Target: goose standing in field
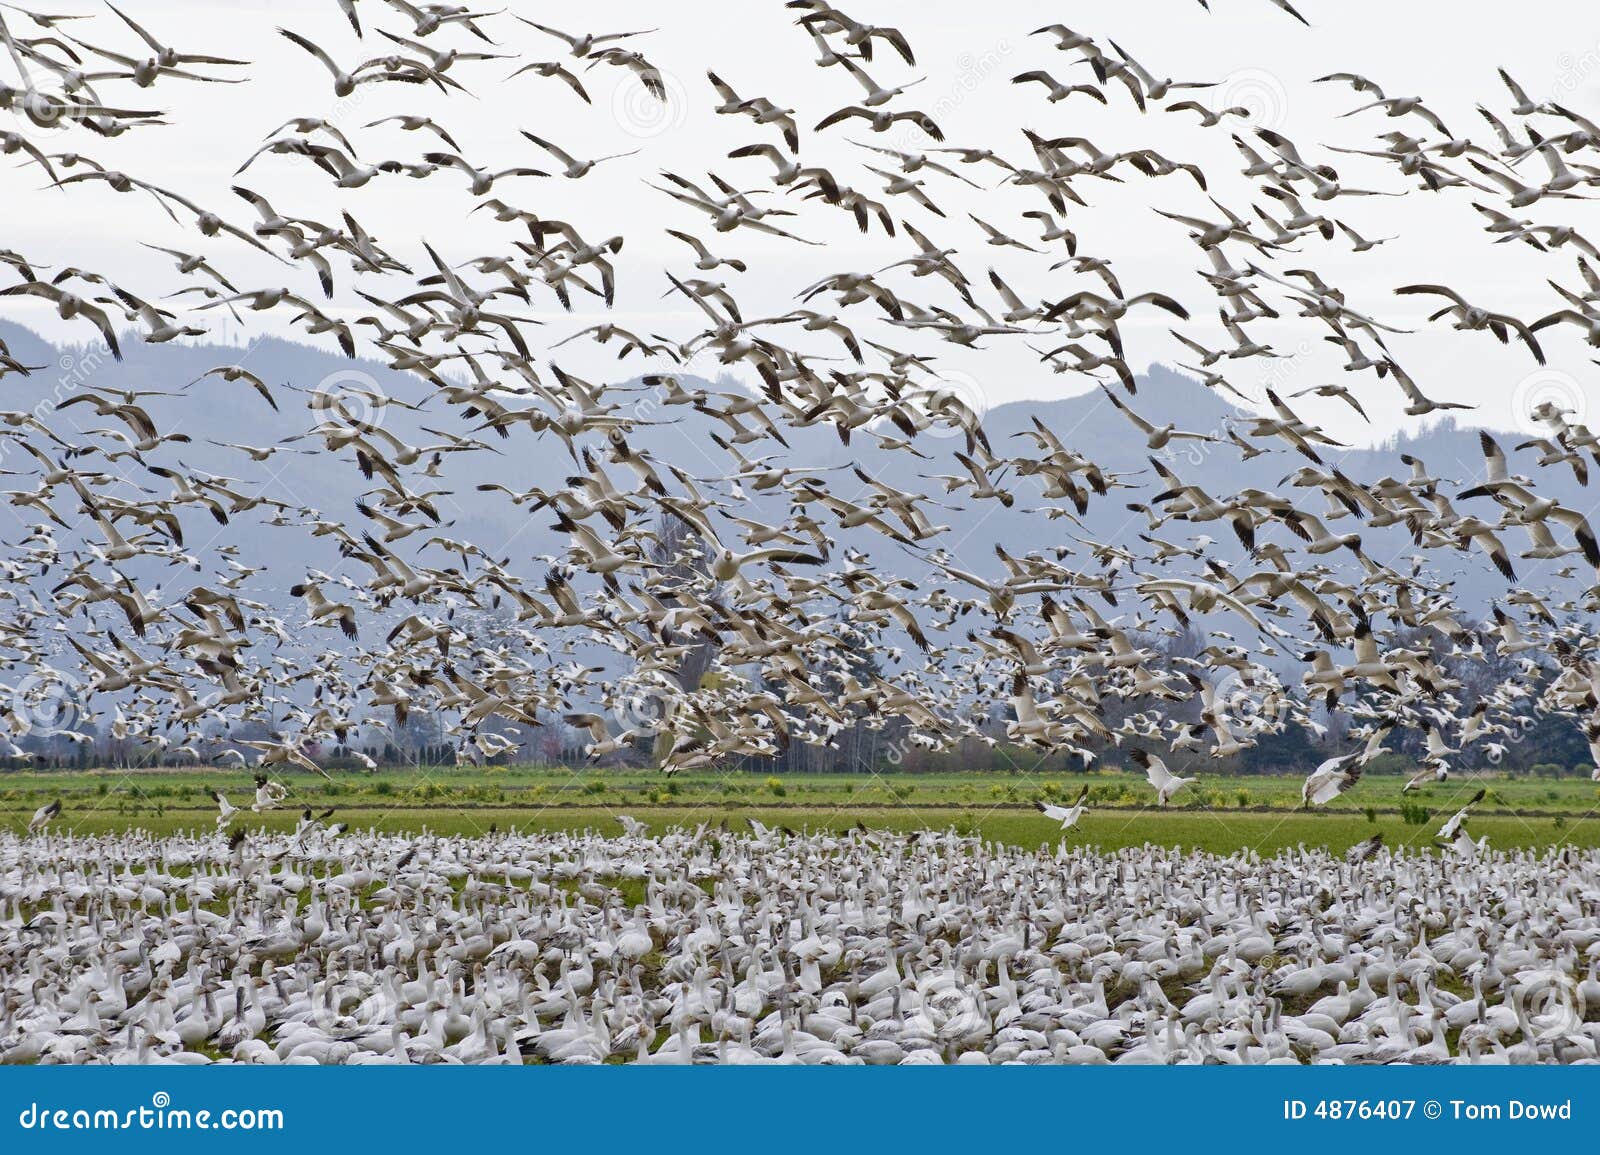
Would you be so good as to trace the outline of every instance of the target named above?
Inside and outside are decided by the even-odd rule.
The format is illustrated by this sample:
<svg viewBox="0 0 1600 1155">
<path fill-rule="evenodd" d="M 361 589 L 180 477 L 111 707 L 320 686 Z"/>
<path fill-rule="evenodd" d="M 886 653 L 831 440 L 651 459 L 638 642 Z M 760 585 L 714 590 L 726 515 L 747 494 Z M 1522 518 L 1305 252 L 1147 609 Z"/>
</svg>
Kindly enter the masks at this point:
<svg viewBox="0 0 1600 1155">
<path fill-rule="evenodd" d="M 0 1023 L 0 1058 L 7 1062 L 492 1063 L 532 1051 L 549 1062 L 899 1063 L 1351 1063 L 1407 1054 L 1433 1062 L 1475 1062 L 1494 1046 L 1533 1063 L 1594 1059 L 1600 1028 L 1535 1000 L 1538 990 L 1572 990 L 1581 1007 L 1600 983 L 1573 945 L 1600 932 L 1594 911 L 1569 899 L 1600 879 L 1600 854 L 1569 847 L 1498 852 L 1474 842 L 1471 857 L 1384 847 L 1380 832 L 1342 856 L 1304 846 L 1266 857 L 1135 846 L 1109 853 L 1062 845 L 1031 850 L 945 831 L 740 834 L 670 827 L 654 838 L 581 831 L 412 836 L 333 828 L 297 847 L 283 836 L 168 834 L 157 857 L 148 832 L 70 839 L 0 835 L 0 877 L 32 917 L 15 922 L 20 949 L 0 952 L 0 977 L 22 988 Z M 114 873 L 91 907 L 60 894 L 61 880 L 95 878 L 109 865 Z M 1464 992 L 1434 981 L 1444 968 L 1472 975 Z M 791 893 L 764 884 L 803 871 L 809 886 Z M 200 979 L 169 969 L 189 952 Z M 359 972 L 335 958 L 358 950 Z M 1512 897 L 1508 918 L 1484 918 Z M 204 973 L 231 975 L 219 990 Z"/>
</svg>

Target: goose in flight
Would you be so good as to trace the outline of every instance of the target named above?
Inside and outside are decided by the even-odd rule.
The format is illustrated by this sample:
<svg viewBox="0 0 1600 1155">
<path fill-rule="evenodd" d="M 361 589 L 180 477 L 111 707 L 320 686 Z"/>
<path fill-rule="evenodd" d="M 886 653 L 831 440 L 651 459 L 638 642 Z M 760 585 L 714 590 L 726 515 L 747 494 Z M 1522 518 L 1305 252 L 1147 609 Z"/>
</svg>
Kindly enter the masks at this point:
<svg viewBox="0 0 1600 1155">
<path fill-rule="evenodd" d="M 324 625 L 336 623 L 347 638 L 355 641 L 359 634 L 354 613 L 349 605 L 332 601 L 324 595 L 319 582 L 309 581 L 296 584 L 289 589 L 289 596 L 304 599 L 310 620 L 315 624 Z"/>
<path fill-rule="evenodd" d="M 593 55 L 591 69 L 601 63 L 627 69 L 636 76 L 647 93 L 662 104 L 667 103 L 668 95 L 665 81 L 659 70 L 638 52 L 615 48 L 609 48 Z"/>
<path fill-rule="evenodd" d="M 888 102 L 925 78 L 919 78 L 896 87 L 886 88 L 879 85 L 861 68 L 848 58 L 841 58 L 841 64 L 861 86 L 865 92 L 862 102 L 867 108 L 876 108 Z"/>
<path fill-rule="evenodd" d="M 1062 24 L 1056 23 L 1031 31 L 1031 36 L 1049 35 L 1055 38 L 1054 47 L 1059 51 L 1067 51 L 1096 48 L 1093 39 L 1077 32 Z"/>
<path fill-rule="evenodd" d="M 916 62 L 909 41 L 898 28 L 875 26 L 856 21 L 821 0 L 791 0 L 789 7 L 810 9 L 798 22 L 814 34 L 841 34 L 845 45 L 858 51 L 863 61 L 872 62 L 873 40 L 881 40 L 895 50 L 906 64 L 914 66 Z M 835 59 L 841 63 L 848 58 L 840 54 Z"/>
<path fill-rule="evenodd" d="M 1429 783 L 1448 780 L 1450 768 L 1447 758 L 1459 751 L 1449 746 L 1437 725 L 1428 728 L 1421 769 L 1402 787 L 1402 793 L 1417 789 Z"/>
<path fill-rule="evenodd" d="M 1171 422 L 1159 427 L 1137 414 L 1108 388 L 1102 384 L 1101 389 L 1107 399 L 1145 436 L 1147 447 L 1151 450 L 1161 450 L 1175 440 L 1189 440 L 1214 443 L 1220 439 L 1210 434 L 1180 430 Z"/>
<path fill-rule="evenodd" d="M 178 250 L 150 244 L 146 242 L 139 242 L 145 247 L 172 257 L 176 263 L 178 272 L 185 275 L 200 272 L 211 278 L 229 292 L 237 292 L 237 288 L 225 277 L 203 256 Z"/>
<path fill-rule="evenodd" d="M 239 808 L 232 804 L 222 790 L 212 790 L 210 796 L 218 804 L 218 814 L 216 820 L 216 825 L 219 832 L 228 826 L 233 816 L 239 812 Z"/>
<path fill-rule="evenodd" d="M 1165 106 L 1166 112 L 1181 112 L 1186 111 L 1195 112 L 1200 118 L 1201 128 L 1212 128 L 1222 123 L 1225 117 L 1233 116 L 1242 119 L 1249 119 L 1252 110 L 1244 106 L 1231 106 L 1215 110 L 1197 101 L 1186 100 L 1171 103 Z"/>
<path fill-rule="evenodd" d="M 392 42 L 417 52 L 424 58 L 424 65 L 432 74 L 443 75 L 458 61 L 478 61 L 508 59 L 507 54 L 476 51 L 464 51 L 454 48 L 436 49 L 419 41 L 399 36 L 380 28 L 379 34 Z"/>
<path fill-rule="evenodd" d="M 1357 398 L 1350 391 L 1346 386 L 1335 383 L 1309 387 L 1291 394 L 1290 399 L 1308 395 L 1314 395 L 1326 398 L 1335 398 L 1346 403 L 1370 425 L 1371 420 Z"/>
<path fill-rule="evenodd" d="M 1151 786 L 1155 788 L 1159 806 L 1165 808 L 1174 794 L 1183 787 L 1198 781 L 1198 777 L 1182 777 L 1173 774 L 1160 757 L 1145 750 L 1136 748 L 1129 752 L 1129 759 L 1143 769 Z"/>
<path fill-rule="evenodd" d="M 651 29 L 635 31 L 596 34 L 590 33 L 571 34 L 536 22 L 514 13 L 517 19 L 541 32 L 561 40 L 567 44 L 574 57 L 592 57 L 601 46 L 617 41 L 648 34 L 657 30 Z"/>
<path fill-rule="evenodd" d="M 455 168 L 467 175 L 471 194 L 476 197 L 486 196 L 493 188 L 497 181 L 507 177 L 546 177 L 550 175 L 547 171 L 527 166 L 512 166 L 497 170 L 476 167 L 457 153 L 443 152 L 429 152 L 424 154 L 424 160 L 433 165 Z"/>
<path fill-rule="evenodd" d="M 394 57 L 378 57 L 370 59 L 348 71 L 336 64 L 322 48 L 299 34 L 281 27 L 276 30 L 284 37 L 311 55 L 322 64 L 332 77 L 334 95 L 340 99 L 349 98 L 361 84 L 384 82 L 425 83 L 431 76 L 418 61 L 413 68 L 390 68 L 390 63 L 399 59 Z"/>
<path fill-rule="evenodd" d="M 1382 363 L 1386 368 L 1388 374 L 1399 387 L 1406 398 L 1407 404 L 1403 411 L 1408 416 L 1426 416 L 1437 411 L 1460 410 L 1469 410 L 1476 407 L 1464 402 L 1439 401 L 1426 397 L 1408 373 L 1392 360 L 1386 360 Z"/>
<path fill-rule="evenodd" d="M 1059 822 L 1062 831 L 1073 828 L 1087 810 L 1087 801 L 1089 794 L 1089 788 L 1086 784 L 1071 807 L 1054 805 L 1041 801 L 1035 803 L 1036 808 L 1050 820 Z"/>
<path fill-rule="evenodd" d="M 1122 60 L 1127 70 L 1131 72 L 1136 83 L 1129 86 L 1137 91 L 1142 91 L 1144 99 L 1160 101 L 1174 90 L 1197 89 L 1216 87 L 1216 82 L 1180 82 L 1167 78 L 1156 78 L 1113 41 L 1107 41 Z"/>
<path fill-rule="evenodd" d="M 383 0 L 392 8 L 412 21 L 414 35 L 425 38 L 449 24 L 457 24 L 481 40 L 493 43 L 477 24 L 477 20 L 496 13 L 475 13 L 462 6 L 433 3 L 426 4 L 419 7 L 406 0 Z"/>
<path fill-rule="evenodd" d="M 799 149 L 799 138 L 794 109 L 782 107 L 765 97 L 743 98 L 713 71 L 707 70 L 707 77 L 722 102 L 713 110 L 720 115 L 746 115 L 758 125 L 777 124 L 791 153 L 797 153 Z"/>
<path fill-rule="evenodd" d="M 1441 826 L 1436 835 L 1436 840 L 1442 844 L 1451 843 L 1460 831 L 1464 829 L 1472 808 L 1486 797 L 1487 789 L 1479 789 L 1467 803 L 1455 813 Z"/>
<path fill-rule="evenodd" d="M 1384 835 L 1381 831 L 1352 846 L 1346 854 L 1346 860 L 1352 864 L 1357 864 L 1370 860 L 1383 848 Z"/>
<path fill-rule="evenodd" d="M 1491 434 L 1480 430 L 1479 439 L 1485 458 L 1485 480 L 1461 492 L 1458 497 L 1463 500 L 1481 496 L 1491 496 L 1507 510 L 1505 524 L 1527 526 L 1532 530 L 1548 519 L 1571 530 L 1579 550 L 1590 565 L 1600 569 L 1600 545 L 1586 517 L 1579 511 L 1566 508 L 1555 498 L 1540 497 L 1529 487 L 1532 483 L 1525 477 L 1510 475 L 1505 454 Z M 1536 543 L 1548 538 L 1548 531 L 1534 534 Z"/>
<path fill-rule="evenodd" d="M 640 151 L 636 149 L 591 159 L 579 160 L 559 147 L 531 132 L 523 131 L 523 136 L 549 153 L 565 166 L 563 175 L 569 179 L 578 179 L 584 176 L 603 161 L 635 155 Z"/>
<path fill-rule="evenodd" d="M 1393 236 L 1368 240 L 1343 221 L 1334 221 L 1335 225 L 1351 242 L 1353 251 L 1360 253 L 1366 252 L 1395 239 Z"/>
<path fill-rule="evenodd" d="M 1349 117 L 1373 108 L 1382 108 L 1388 117 L 1395 118 L 1410 114 L 1415 114 L 1427 122 L 1446 139 L 1451 139 L 1453 135 L 1436 114 L 1426 107 L 1420 97 L 1386 97 L 1379 94 L 1375 99 L 1341 115 L 1341 117 Z"/>
<path fill-rule="evenodd" d="M 710 577 L 720 582 L 734 582 L 739 580 L 744 566 L 775 562 L 783 564 L 822 565 L 828 560 L 826 549 L 819 554 L 782 547 L 767 547 L 740 553 L 717 543 L 713 541 L 715 551 L 709 562 Z"/>
<path fill-rule="evenodd" d="M 326 820 L 334 814 L 334 808 L 328 808 L 315 815 L 311 807 L 305 806 L 296 821 L 295 841 L 302 845 L 307 835 L 325 824 Z"/>
<path fill-rule="evenodd" d="M 403 131 L 411 132 L 426 130 L 434 134 L 452 149 L 460 153 L 460 147 L 448 131 L 429 117 L 418 115 L 395 114 L 369 122 L 364 126 L 370 128 L 397 122 Z M 343 147 L 353 155 L 353 150 L 346 141 Z"/>
<path fill-rule="evenodd" d="M 1508 342 L 1510 332 L 1514 331 L 1527 347 L 1539 364 L 1545 364 L 1545 356 L 1529 326 L 1514 316 L 1485 309 L 1470 303 L 1457 292 L 1447 286 L 1435 284 L 1412 284 L 1395 289 L 1396 295 L 1434 295 L 1446 297 L 1451 303 L 1430 315 L 1428 319 L 1434 321 L 1445 315 L 1453 316 L 1456 330 L 1486 330 L 1492 332 L 1503 345 Z"/>
<path fill-rule="evenodd" d="M 1356 785 L 1367 763 L 1386 750 L 1383 741 L 1389 730 L 1388 725 L 1374 729 L 1367 739 L 1364 746 L 1348 754 L 1325 760 L 1308 775 L 1302 786 L 1302 802 L 1305 807 L 1325 805 Z"/>
<path fill-rule="evenodd" d="M 737 272 L 744 272 L 747 268 L 745 261 L 735 258 L 718 257 L 712 254 L 704 243 L 692 235 L 679 230 L 668 229 L 663 232 L 690 246 L 696 254 L 697 258 L 694 266 L 697 271 L 714 272 L 725 265 Z"/>
<path fill-rule="evenodd" d="M 853 118 L 865 120 L 872 131 L 880 133 L 887 132 L 900 122 L 910 122 L 932 139 L 941 142 L 946 139 L 943 131 L 928 113 L 916 110 L 890 111 L 884 108 L 869 108 L 850 104 L 830 114 L 816 124 L 813 131 L 819 131 Z"/>
<path fill-rule="evenodd" d="M 59 816 L 62 810 L 63 802 L 59 798 L 37 808 L 30 819 L 27 830 L 28 835 L 36 834 L 45 829 L 48 824 Z"/>
<path fill-rule="evenodd" d="M 1570 323 L 1579 329 L 1588 345 L 1600 348 L 1600 312 L 1588 301 L 1551 282 L 1552 286 L 1570 303 L 1568 307 L 1548 314 L 1533 323 L 1530 327 L 1534 333 L 1557 323 Z"/>
<path fill-rule="evenodd" d="M 593 763 L 630 748 L 644 734 L 640 730 L 629 728 L 614 736 L 610 734 L 605 719 L 599 715 L 591 713 L 570 713 L 562 716 L 566 724 L 585 731 L 591 739 L 583 748 L 585 758 Z"/>
<path fill-rule="evenodd" d="M 154 59 L 159 69 L 172 70 L 181 65 L 198 64 L 241 66 L 248 65 L 248 61 L 180 51 L 163 43 L 107 0 L 107 7 L 145 42 L 154 55 Z"/>
<path fill-rule="evenodd" d="M 331 776 L 301 751 L 299 743 L 280 735 L 272 741 L 242 740 L 237 744 L 260 751 L 255 763 L 259 767 L 275 765 L 292 765 L 313 771 L 331 781 Z M 280 803 L 287 794 L 286 790 L 280 783 L 266 782 L 270 798 L 272 786 L 281 793 L 276 799 Z M 257 797 L 260 802 L 263 779 L 258 776 L 258 786 Z"/>
<path fill-rule="evenodd" d="M 1552 189 L 1549 184 L 1526 185 L 1502 169 L 1490 167 L 1474 157 L 1470 157 L 1469 162 L 1475 170 L 1499 186 L 1506 193 L 1506 203 L 1513 208 L 1525 208 L 1545 198 L 1580 199 L 1576 193 L 1565 189 Z"/>
<path fill-rule="evenodd" d="M 124 359 L 108 314 L 96 304 L 86 301 L 54 284 L 29 280 L 0 289 L 0 296 L 28 295 L 40 297 L 53 302 L 57 315 L 64 320 L 70 320 L 80 317 L 92 323 L 98 330 L 107 347 L 118 361 Z"/>
<path fill-rule="evenodd" d="M 556 61 L 536 61 L 522 65 L 507 77 L 507 81 L 527 72 L 533 72 L 542 77 L 559 79 L 566 84 L 587 104 L 592 104 L 592 100 L 579 78 L 560 63 Z"/>
<path fill-rule="evenodd" d="M 260 377 L 238 365 L 226 365 L 212 368 L 182 387 L 184 391 L 203 380 L 215 376 L 226 382 L 244 382 L 258 393 L 274 411 L 278 410 L 277 402 L 270 389 Z"/>
<path fill-rule="evenodd" d="M 1488 842 L 1487 836 L 1474 840 L 1464 824 L 1457 830 L 1453 840 L 1436 844 L 1448 847 L 1461 857 L 1467 859 L 1475 859 L 1487 849 Z"/>
<path fill-rule="evenodd" d="M 1102 104 L 1107 104 L 1107 99 L 1101 89 L 1094 84 L 1066 84 L 1057 80 L 1047 72 L 1042 70 L 1032 70 L 1015 75 L 1011 79 L 1012 84 L 1038 83 L 1047 89 L 1047 98 L 1050 103 L 1058 103 L 1077 93 L 1082 93 Z"/>
</svg>

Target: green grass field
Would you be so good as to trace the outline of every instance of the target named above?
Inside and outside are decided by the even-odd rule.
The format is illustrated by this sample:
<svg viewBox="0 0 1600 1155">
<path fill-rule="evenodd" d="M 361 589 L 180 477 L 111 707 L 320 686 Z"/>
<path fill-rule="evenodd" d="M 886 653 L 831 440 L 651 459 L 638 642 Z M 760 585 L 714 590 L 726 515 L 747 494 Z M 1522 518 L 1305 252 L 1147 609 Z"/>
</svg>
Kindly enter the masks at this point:
<svg viewBox="0 0 1600 1155">
<path fill-rule="evenodd" d="M 742 773 L 669 777 L 642 771 L 437 767 L 338 775 L 332 783 L 304 774 L 278 776 L 291 788 L 291 809 L 234 819 L 250 828 L 291 829 L 298 806 L 336 807 L 338 818 L 359 829 L 475 834 L 491 828 L 621 830 L 615 815 L 627 813 L 657 828 L 726 820 L 741 827 L 747 817 L 795 828 L 844 828 L 859 819 L 870 827 L 906 831 L 950 828 L 1026 847 L 1057 840 L 1056 826 L 1032 809 L 1035 799 L 1072 800 L 1084 784 L 1090 787 L 1091 811 L 1068 836 L 1070 841 L 1109 849 L 1146 843 L 1225 852 L 1247 847 L 1264 854 L 1300 844 L 1340 850 L 1381 830 L 1390 845 L 1428 846 L 1440 822 L 1482 787 L 1490 792 L 1472 819 L 1472 832 L 1496 846 L 1600 846 L 1600 784 L 1579 778 L 1533 779 L 1466 775 L 1402 796 L 1402 778 L 1369 776 L 1333 806 L 1309 813 L 1299 808 L 1300 777 L 1206 777 L 1165 811 L 1156 810 L 1142 776 L 1113 770 L 1042 778 L 1022 774 L 790 776 L 781 779 Z M 140 828 L 159 834 L 213 827 L 216 810 L 208 791 L 223 788 L 236 805 L 248 805 L 254 794 L 248 771 L 169 770 L 18 772 L 0 775 L 0 825 L 19 831 L 37 806 L 58 797 L 64 801 L 62 825 L 85 835 Z"/>
</svg>

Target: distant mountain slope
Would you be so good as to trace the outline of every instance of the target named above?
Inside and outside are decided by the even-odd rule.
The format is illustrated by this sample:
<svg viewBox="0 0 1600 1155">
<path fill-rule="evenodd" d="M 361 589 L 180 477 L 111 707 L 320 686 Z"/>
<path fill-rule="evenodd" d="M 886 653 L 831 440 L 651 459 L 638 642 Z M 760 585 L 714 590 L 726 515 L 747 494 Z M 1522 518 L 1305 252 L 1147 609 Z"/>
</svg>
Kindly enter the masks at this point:
<svg viewBox="0 0 1600 1155">
<path fill-rule="evenodd" d="M 117 427 L 84 405 L 55 408 L 89 383 L 129 390 L 186 391 L 181 398 L 156 396 L 143 401 L 160 427 L 191 439 L 151 457 L 165 465 L 236 477 L 238 489 L 360 526 L 355 504 L 369 486 L 347 452 L 331 454 L 306 433 L 316 421 L 306 402 L 315 387 L 381 392 L 397 402 L 377 410 L 355 397 L 350 406 L 408 444 L 439 443 L 429 429 L 479 436 L 493 451 L 451 455 L 431 485 L 451 536 L 475 542 L 518 568 L 564 553 L 566 537 L 552 529 L 553 516 L 476 488 L 493 482 L 515 490 L 561 488 L 577 465 L 556 437 L 519 428 L 505 441 L 435 398 L 418 378 L 370 361 L 351 361 L 302 344 L 267 337 L 247 348 L 201 344 L 146 345 L 129 337 L 124 363 L 80 349 L 53 347 L 25 328 L 0 321 L 0 336 L 20 362 L 42 368 L 30 377 L 8 376 L 5 409 L 31 410 L 69 442 L 86 443 L 91 429 Z M 1065 548 L 1082 553 L 1086 540 L 1149 551 L 1135 536 L 1150 529 L 1145 515 L 1128 510 L 1161 489 L 1139 432 L 1095 390 L 1059 400 L 1009 403 L 988 411 L 983 424 L 996 456 L 1028 457 L 1034 445 L 1020 434 L 1039 419 L 1064 442 L 1131 486 L 1094 499 L 1080 529 L 1068 518 L 1046 519 L 1037 482 L 1008 471 L 1001 484 L 1015 495 L 1012 507 L 945 494 L 931 475 L 959 475 L 962 438 L 922 435 L 915 445 L 931 459 L 883 450 L 866 431 L 843 444 L 830 425 L 784 430 L 790 451 L 768 441 L 745 449 L 749 455 L 781 455 L 786 464 L 829 468 L 834 492 L 864 501 L 867 487 L 844 472 L 854 466 L 895 488 L 924 491 L 951 507 L 934 511 L 950 531 L 933 540 L 969 569 L 997 573 L 996 543 L 1013 552 Z M 311 568 L 335 570 L 341 561 L 331 540 L 263 525 L 258 511 L 217 527 L 195 506 L 181 512 L 191 550 L 225 540 L 271 568 L 254 586 L 258 595 L 285 590 Z M 1175 442 L 1157 455 L 1174 473 L 1220 497 L 1251 486 L 1291 495 L 1303 509 L 1321 514 L 1323 498 L 1287 487 L 1284 479 L 1309 461 L 1287 449 L 1244 461 L 1233 445 Z M 1482 471 L 1477 431 L 1444 423 L 1377 449 L 1327 449 L 1322 458 L 1359 481 L 1410 476 L 1401 454 L 1425 460 L 1432 474 L 1464 483 Z M 688 406 L 665 406 L 635 378 L 615 398 L 644 421 L 629 437 L 630 444 L 708 476 L 724 471 L 725 456 L 711 439 L 721 424 Z M 1220 436 L 1245 416 L 1193 379 L 1154 366 L 1127 402 L 1150 421 Z M 1506 584 L 1474 550 L 1453 573 L 1460 605 L 1486 610 Z M 1211 554 L 1229 566 L 1246 558 L 1225 523 L 1175 522 L 1157 534 L 1178 543 L 1202 532 L 1217 540 Z M 1363 532 L 1364 549 L 1377 561 L 1401 566 L 1413 550 L 1409 535 L 1400 528 Z M 273 386 L 281 409 L 275 413 L 247 384 L 212 378 L 188 385 L 211 368 L 239 363 Z M 1564 468 L 1541 471 L 1540 492 L 1587 510 L 1594 504 Z M 838 540 L 885 561 L 902 546 L 866 531 L 838 533 Z M 787 509 L 779 500 L 748 495 L 748 517 L 782 519 Z M 264 447 L 287 441 L 268 461 L 253 462 L 215 442 Z M 1542 585 L 1557 566 L 1519 561 L 1519 576 Z M 123 463 L 127 481 L 159 492 L 161 480 Z M 38 463 L 13 450 L 4 455 L 4 467 L 26 475 Z M 1486 498 L 1462 508 L 1493 521 L 1499 510 Z M 1512 529 L 1505 537 L 1514 554 L 1527 547 L 1524 533 Z M 1342 553 L 1321 560 L 1355 573 L 1353 559 Z M 1354 520 L 1335 509 L 1329 525 L 1346 532 Z M 1263 530 L 1266 540 L 1288 541 L 1284 526 Z M 705 381 L 683 377 L 685 388 L 711 388 Z M 23 525 L 35 520 L 32 510 L 18 510 Z M 620 465 L 606 468 L 631 484 Z M 28 487 L 21 475 L 9 487 Z"/>
</svg>

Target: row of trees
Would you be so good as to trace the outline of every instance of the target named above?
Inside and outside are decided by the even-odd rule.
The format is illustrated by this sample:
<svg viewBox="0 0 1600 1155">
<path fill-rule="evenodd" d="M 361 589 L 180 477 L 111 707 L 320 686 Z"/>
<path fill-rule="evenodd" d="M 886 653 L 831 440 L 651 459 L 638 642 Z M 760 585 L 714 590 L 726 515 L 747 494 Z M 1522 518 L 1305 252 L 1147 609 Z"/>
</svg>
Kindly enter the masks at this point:
<svg viewBox="0 0 1600 1155">
<path fill-rule="evenodd" d="M 732 769 L 768 774 L 996 771 L 1068 773 L 1085 765 L 1079 753 L 1015 746 L 1006 741 L 1009 709 L 998 703 L 975 724 L 981 736 L 963 738 L 950 749 L 935 751 L 913 740 L 903 720 L 871 718 L 861 707 L 847 707 L 827 742 L 788 740 L 774 756 L 736 758 Z M 493 717 L 481 729 L 513 744 L 494 757 L 448 734 L 440 718 L 413 709 L 401 725 L 365 728 L 336 745 L 306 747 L 306 753 L 328 769 L 355 770 L 364 766 L 356 751 L 382 766 L 435 765 L 457 762 L 583 766 L 588 734 L 550 715 L 536 728 Z M 1316 705 L 1313 730 L 1294 722 L 1255 732 L 1253 745 L 1226 760 L 1205 753 L 1213 737 L 1205 730 L 1197 750 L 1174 754 L 1163 739 L 1094 742 L 1087 747 L 1098 765 L 1122 765 L 1131 749 L 1142 746 L 1160 754 L 1177 768 L 1246 775 L 1304 772 L 1350 747 L 1348 714 Z M 1553 675 L 1548 669 L 1531 680 L 1527 715 L 1504 722 L 1508 730 L 1451 759 L 1460 768 L 1491 766 L 1512 774 L 1588 774 L 1592 767 L 1586 741 L 1575 719 L 1539 712 L 1532 706 Z M 115 739 L 93 722 L 78 721 L 68 734 L 31 734 L 17 742 L 32 758 L 0 760 L 0 768 L 76 767 L 194 764 L 197 755 L 140 739 Z M 1519 661 L 1496 653 L 1492 635 L 1478 658 L 1461 658 L 1436 630 L 1402 631 L 1395 644 L 1428 651 L 1457 687 L 1453 692 L 1464 710 L 1517 679 L 1530 683 Z M 651 555 L 666 583 L 702 590 L 709 585 L 708 547 L 691 524 L 669 510 L 659 524 Z M 867 685 L 884 673 L 874 643 L 841 614 L 833 625 L 843 659 L 838 669 L 820 673 L 821 689 L 841 698 L 848 679 Z M 1198 695 L 1187 701 L 1106 696 L 1099 703 L 1101 719 L 1113 732 L 1141 713 L 1199 724 Z M 1178 680 L 1201 659 L 1209 639 L 1191 628 L 1173 636 L 1144 636 L 1133 640 L 1153 655 L 1149 664 Z M 197 750 L 200 760 L 226 759 L 232 750 L 253 761 L 254 752 L 238 743 L 273 738 L 273 728 L 262 720 L 247 720 L 206 736 Z M 1370 772 L 1412 772 L 1426 742 L 1426 727 L 1416 724 L 1395 729 L 1386 741 L 1392 753 L 1376 762 Z M 701 639 L 685 649 L 671 675 L 685 695 L 703 686 L 719 652 L 713 639 Z M 665 731 L 642 737 L 607 760 L 607 765 L 658 765 L 677 734 Z M 1237 731 L 1250 725 L 1250 708 L 1276 710 L 1264 686 L 1225 705 Z M 790 714 L 790 733 L 805 733 L 809 720 Z M 765 686 L 782 701 L 782 684 Z"/>
</svg>

